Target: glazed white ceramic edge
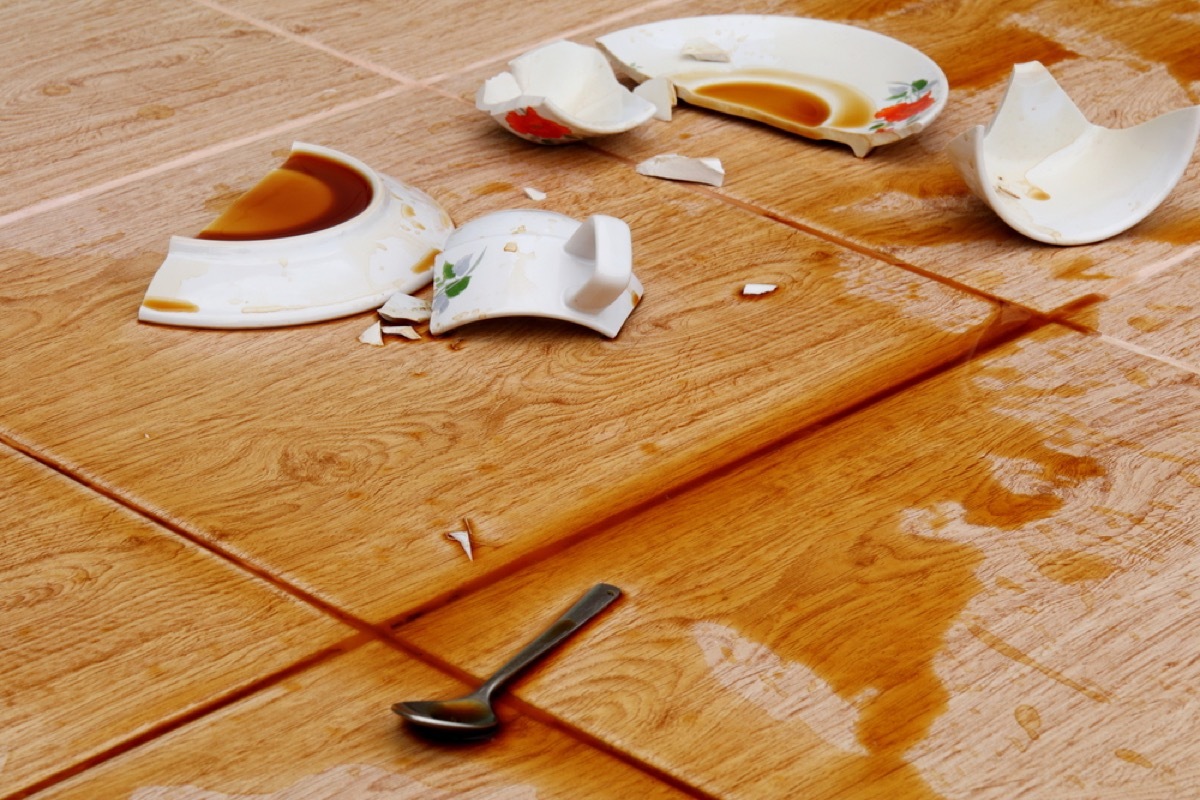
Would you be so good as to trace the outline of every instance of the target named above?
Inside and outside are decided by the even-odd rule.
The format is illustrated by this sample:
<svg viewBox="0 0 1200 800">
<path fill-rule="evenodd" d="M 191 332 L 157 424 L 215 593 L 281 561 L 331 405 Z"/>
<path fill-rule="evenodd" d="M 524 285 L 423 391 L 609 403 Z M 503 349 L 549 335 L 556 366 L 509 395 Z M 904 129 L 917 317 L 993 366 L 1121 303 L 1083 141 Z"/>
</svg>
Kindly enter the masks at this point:
<svg viewBox="0 0 1200 800">
<path fill-rule="evenodd" d="M 542 317 L 580 324 L 611 338 L 616 336 L 643 294 L 643 286 L 632 272 L 632 249 L 629 225 L 616 218 L 594 215 L 583 223 L 552 211 L 511 209 L 488 214 L 465 223 L 452 234 L 438 263 L 430 331 L 436 335 L 475 321 L 507 317 Z"/>
<path fill-rule="evenodd" d="M 188 327 L 211 328 L 268 328 L 327 320 L 379 307 L 396 291 L 411 292 L 432 281 L 431 262 L 453 227 L 448 214 L 426 193 L 374 171 L 355 158 L 325 147 L 296 141 L 290 152 L 320 155 L 351 167 L 368 181 L 373 195 L 365 210 L 351 219 L 322 230 L 296 236 L 254 241 L 221 241 L 172 236 L 165 260 L 151 280 L 137 316 L 141 321 Z M 146 300 L 189 304 L 197 310 L 167 310 L 145 306 Z"/>
<path fill-rule="evenodd" d="M 487 79 L 476 93 L 476 108 L 489 114 L 502 127 L 523 138 L 542 143 L 565 142 L 623 132 L 647 122 L 657 109 L 647 100 L 633 94 L 618 82 L 609 61 L 595 48 L 564 40 L 558 40 L 525 53 L 509 62 L 510 70 Z M 508 118 L 512 112 L 524 112 L 532 108 L 540 116 L 568 129 L 570 133 L 553 136 L 541 136 L 516 130 Z M 608 115 L 584 114 L 566 103 L 578 99 L 585 88 L 592 97 L 590 106 L 606 108 Z"/>
<path fill-rule="evenodd" d="M 940 114 L 949 97 L 949 83 L 942 69 L 927 55 L 906 43 L 871 30 L 822 19 L 786 16 L 733 14 L 662 20 L 613 32 L 597 38 L 600 47 L 623 73 L 641 82 L 654 77 L 677 78 L 719 76 L 742 70 L 769 67 L 836 80 L 858 88 L 883 110 L 888 102 L 894 102 L 894 87 L 905 82 L 927 81 L 934 103 L 910 122 L 901 121 L 880 130 L 822 127 L 810 129 L 852 147 L 858 157 L 864 156 L 875 146 L 891 143 L 922 131 Z M 707 38 L 730 52 L 730 62 L 701 62 L 681 55 L 683 44 L 691 38 Z M 808 48 L 798 41 L 787 47 L 780 43 L 797 37 L 810 40 Z M 884 69 L 878 54 L 886 52 L 891 60 Z M 830 59 L 841 66 L 828 68 Z"/>
<path fill-rule="evenodd" d="M 980 124 L 954 138 L 947 147 L 947 155 L 974 194 L 988 204 L 1003 221 L 1019 233 L 1042 243 L 1065 246 L 1092 243 L 1113 237 L 1142 221 L 1162 203 L 1185 173 L 1200 135 L 1200 105 L 1179 109 L 1127 129 L 1110 129 L 1088 123 L 1073 101 L 1039 62 L 1015 64 L 1003 99 L 986 128 Z M 1083 176 L 1074 186 L 1056 186 L 1057 206 L 1048 204 L 1052 196 L 1033 200 L 1020 190 L 1021 185 L 1050 186 L 1048 175 L 1064 162 L 1078 162 Z"/>
</svg>

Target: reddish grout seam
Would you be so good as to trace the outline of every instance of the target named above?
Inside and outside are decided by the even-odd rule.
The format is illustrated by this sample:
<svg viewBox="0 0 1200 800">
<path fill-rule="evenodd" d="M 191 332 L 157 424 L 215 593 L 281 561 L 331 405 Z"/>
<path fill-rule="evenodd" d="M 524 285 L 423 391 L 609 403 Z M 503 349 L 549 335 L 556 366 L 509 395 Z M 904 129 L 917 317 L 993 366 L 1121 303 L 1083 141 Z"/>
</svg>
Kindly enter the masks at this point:
<svg viewBox="0 0 1200 800">
<path fill-rule="evenodd" d="M 5 445 L 90 491 L 101 496 L 216 557 L 240 571 L 266 583 L 283 593 L 362 633 L 368 633 L 379 638 L 386 638 L 386 632 L 313 594 L 278 577 L 258 566 L 241 558 L 199 535 L 151 510 L 140 505 L 119 491 L 111 489 L 100 482 L 84 476 L 57 462 L 48 456 L 0 432 L 0 443 Z"/>
<path fill-rule="evenodd" d="M 397 86 L 367 97 L 330 107 L 325 110 L 287 121 L 260 131 L 193 151 L 186 154 L 71 193 L 50 198 L 24 207 L 0 216 L 0 227 L 14 223 L 67 206 L 71 204 L 181 167 L 193 165 L 207 158 L 251 144 L 392 98 L 405 91 L 408 87 Z"/>
<path fill-rule="evenodd" d="M 217 697 L 177 716 L 158 723 L 104 750 L 56 772 L 5 797 L 0 800 L 21 800 L 82 773 L 102 763 L 124 754 L 268 688 L 309 669 L 331 658 L 353 650 L 370 640 L 368 636 L 360 633 L 309 655 L 284 668 Z"/>
<path fill-rule="evenodd" d="M 560 732 L 629 766 L 698 800 L 718 800 L 714 796 L 647 762 L 619 749 L 599 738 L 570 724 L 553 714 L 521 698 L 515 692 L 510 692 L 496 703 L 502 708 L 511 707 L 524 716 Z M 385 642 L 393 648 L 416 660 L 420 661 L 435 669 L 453 676 L 468 684 L 478 683 L 479 679 L 447 661 L 402 637 L 393 635 L 384 638 Z"/>
<path fill-rule="evenodd" d="M 314 38 L 293 32 L 262 19 L 229 8 L 211 0 L 192 0 L 196 3 L 212 10 L 263 30 L 277 36 L 319 51 L 351 65 L 408 86 L 416 86 L 419 82 L 415 78 L 367 60 L 358 58 L 352 55 L 329 46 Z"/>
<path fill-rule="evenodd" d="M 525 45 L 464 65 L 453 71 L 439 74 L 422 80 L 423 85 L 441 81 L 453 76 L 462 75 L 496 62 L 504 62 L 545 45 L 592 31 L 607 29 L 610 25 L 661 7 L 671 6 L 680 2 L 680 0 L 655 0 L 644 5 L 632 7 L 622 12 L 616 13 L 597 22 L 592 22 L 556 34 L 551 38 L 529 45 Z"/>
<path fill-rule="evenodd" d="M 574 532 L 483 573 L 451 590 L 436 596 L 378 625 L 394 632 L 403 625 L 584 542 L 593 537 L 642 514 L 675 496 L 694 491 L 736 471 L 765 453 L 786 446 L 963 364 L 977 359 L 1000 346 L 1056 322 L 1044 316 L 1030 313 L 1010 303 L 998 303 L 992 320 L 985 324 L 984 331 L 971 347 L 946 357 L 943 361 L 830 414 L 767 442 L 749 452 L 699 475 L 670 486 L 641 501 L 581 527 Z M 1017 322 L 1005 324 L 1004 319 L 1005 309 L 1017 309 Z"/>
</svg>

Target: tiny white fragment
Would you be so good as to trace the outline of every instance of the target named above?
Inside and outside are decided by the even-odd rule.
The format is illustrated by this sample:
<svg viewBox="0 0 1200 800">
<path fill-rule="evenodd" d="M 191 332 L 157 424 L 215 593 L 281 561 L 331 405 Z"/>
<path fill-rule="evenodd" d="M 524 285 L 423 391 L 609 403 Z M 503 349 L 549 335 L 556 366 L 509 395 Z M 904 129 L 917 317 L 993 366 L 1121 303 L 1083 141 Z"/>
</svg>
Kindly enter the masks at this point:
<svg viewBox="0 0 1200 800">
<path fill-rule="evenodd" d="M 384 305 L 378 310 L 379 316 L 388 322 L 424 322 L 431 319 L 431 302 L 400 292 L 392 295 Z"/>
<path fill-rule="evenodd" d="M 778 288 L 776 284 L 756 283 L 748 283 L 743 286 L 742 294 L 751 296 L 767 294 L 774 291 Z"/>
<path fill-rule="evenodd" d="M 525 187 L 523 190 L 526 195 L 530 200 L 539 201 L 545 200 L 547 196 L 546 193 L 531 187 Z"/>
<path fill-rule="evenodd" d="M 383 346 L 384 344 L 380 322 L 376 321 L 359 335 L 358 340 L 363 343 L 374 346 Z"/>
<path fill-rule="evenodd" d="M 720 160 L 713 157 L 691 158 L 676 154 L 665 154 L 650 158 L 637 165 L 636 169 L 639 174 L 667 179 L 702 183 L 720 187 L 723 183 L 725 172 Z"/>
<path fill-rule="evenodd" d="M 647 80 L 634 88 L 633 93 L 653 103 L 656 109 L 653 118 L 664 121 L 670 121 L 672 117 L 672 110 L 677 104 L 677 96 L 674 85 L 669 79 L 661 76 Z"/>
<path fill-rule="evenodd" d="M 694 38 L 685 42 L 681 51 L 682 56 L 700 61 L 726 63 L 730 61 L 730 53 L 723 48 L 708 40 L 701 38 Z"/>
<path fill-rule="evenodd" d="M 398 335 L 411 340 L 418 340 L 422 338 L 420 334 L 411 326 L 400 326 L 402 325 L 388 326 L 381 326 L 381 333 L 391 335 Z"/>
<path fill-rule="evenodd" d="M 447 538 L 452 540 L 458 542 L 463 549 L 469 560 L 473 561 L 473 553 L 470 539 L 470 535 L 468 531 L 454 531 L 446 534 Z"/>
</svg>

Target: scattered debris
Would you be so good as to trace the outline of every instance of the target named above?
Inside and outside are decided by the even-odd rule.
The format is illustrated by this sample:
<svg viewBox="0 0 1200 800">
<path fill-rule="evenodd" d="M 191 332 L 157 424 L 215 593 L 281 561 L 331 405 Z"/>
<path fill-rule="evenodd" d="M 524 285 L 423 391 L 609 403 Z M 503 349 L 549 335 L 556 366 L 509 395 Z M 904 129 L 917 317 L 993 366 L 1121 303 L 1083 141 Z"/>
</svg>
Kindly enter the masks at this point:
<svg viewBox="0 0 1200 800">
<path fill-rule="evenodd" d="M 678 102 L 674 84 L 665 77 L 659 76 L 643 82 L 634 89 L 632 93 L 654 103 L 656 110 L 653 118 L 664 121 L 670 121 L 672 117 L 672 110 Z"/>
<path fill-rule="evenodd" d="M 378 311 L 380 317 L 387 322 L 398 323 L 413 323 L 430 321 L 431 315 L 431 302 L 402 293 L 396 293 L 390 297 L 383 307 Z"/>
<path fill-rule="evenodd" d="M 369 345 L 382 347 L 384 344 L 380 321 L 375 321 L 372 325 L 362 332 L 358 337 L 358 341 Z"/>
<path fill-rule="evenodd" d="M 455 531 L 447 533 L 446 537 L 454 541 L 458 542 L 463 549 L 469 560 L 473 561 L 473 551 L 471 542 L 471 538 L 473 531 L 473 525 L 469 519 L 463 518 L 462 522 L 465 530 Z"/>
<path fill-rule="evenodd" d="M 742 294 L 748 296 L 757 296 L 767 294 L 773 292 L 778 288 L 776 284 L 756 283 L 748 283 L 743 286 Z"/>
<path fill-rule="evenodd" d="M 407 339 L 414 340 L 418 340 L 422 338 L 419 332 L 417 332 L 413 326 L 381 326 L 381 332 L 384 334 L 401 336 Z"/>
<path fill-rule="evenodd" d="M 531 200 L 539 202 L 545 200 L 547 196 L 546 193 L 531 187 L 525 187 L 523 190 L 527 197 Z"/>
<path fill-rule="evenodd" d="M 702 38 L 693 38 L 685 42 L 681 51 L 682 56 L 699 61 L 728 63 L 731 59 L 728 51 L 712 42 Z"/>
<path fill-rule="evenodd" d="M 723 183 L 725 172 L 719 159 L 713 157 L 691 158 L 676 154 L 665 154 L 650 158 L 637 165 L 636 170 L 640 174 L 667 179 L 702 183 L 720 187 Z"/>
</svg>

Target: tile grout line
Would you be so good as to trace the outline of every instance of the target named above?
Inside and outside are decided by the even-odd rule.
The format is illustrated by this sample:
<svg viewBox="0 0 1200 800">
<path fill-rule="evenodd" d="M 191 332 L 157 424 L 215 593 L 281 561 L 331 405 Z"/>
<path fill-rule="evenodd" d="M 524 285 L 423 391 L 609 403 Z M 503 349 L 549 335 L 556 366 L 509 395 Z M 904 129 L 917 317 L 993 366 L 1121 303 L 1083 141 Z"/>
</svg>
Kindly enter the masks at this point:
<svg viewBox="0 0 1200 800">
<path fill-rule="evenodd" d="M 693 491 L 725 476 L 771 451 L 800 440 L 961 365 L 974 361 L 1003 345 L 1048 325 L 1061 324 L 1052 318 L 1030 312 L 1012 303 L 998 302 L 990 319 L 984 322 L 971 343 L 943 360 L 843 408 L 832 411 L 800 428 L 775 437 L 746 453 L 695 476 L 671 485 L 632 505 L 577 528 L 574 532 L 516 558 L 449 591 L 435 596 L 403 613 L 379 623 L 379 627 L 388 630 L 394 637 L 403 625 L 578 545 L 609 529 L 645 513 L 675 496 Z M 1017 309 L 1017 314 L 1010 318 L 1005 315 L 1009 309 Z"/>
<path fill-rule="evenodd" d="M 78 761 L 5 796 L 1 800 L 22 800 L 220 711 L 292 677 L 373 641 L 378 642 L 444 674 L 470 684 L 476 682 L 476 678 L 460 667 L 437 656 L 381 625 L 373 625 L 255 566 L 172 523 L 121 494 L 112 492 L 0 433 L 0 445 L 52 471 L 209 553 L 239 571 L 352 628 L 354 632 L 269 674 L 230 689 L 204 703 L 154 724 Z M 505 702 L 514 706 L 525 716 L 560 731 L 566 735 L 698 800 L 716 800 L 713 796 L 669 773 L 639 759 L 512 694 Z"/>
<path fill-rule="evenodd" d="M 719 800 L 716 796 L 704 791 L 680 778 L 569 723 L 565 720 L 520 697 L 515 690 L 510 690 L 498 701 L 500 706 L 511 706 L 524 716 L 556 730 L 588 747 L 606 754 L 618 761 L 627 765 L 698 800 Z M 454 664 L 419 646 L 406 638 L 393 634 L 384 638 L 384 642 L 395 649 L 443 673 L 461 680 L 469 685 L 481 683 L 480 679 Z"/>
<path fill-rule="evenodd" d="M 606 27 L 611 23 L 616 23 L 647 11 L 678 4 L 682 0 L 655 0 L 644 5 L 611 15 L 598 22 L 592 22 L 559 33 L 549 38 L 528 45 L 515 48 L 462 66 L 455 70 L 444 72 L 422 80 L 422 85 L 428 85 L 455 76 L 464 74 L 496 62 L 504 62 L 537 48 L 553 42 L 569 38 Z M 199 2 L 206 2 L 209 0 L 195 0 Z"/>
<path fill-rule="evenodd" d="M 316 50 L 364 70 L 395 81 L 410 87 L 419 85 L 420 81 L 412 77 L 375 63 L 355 56 L 327 45 L 314 38 L 293 32 L 267 21 L 224 6 L 214 0 L 191 0 L 211 10 L 293 42 Z"/>
<path fill-rule="evenodd" d="M 294 130 L 395 97 L 411 87 L 397 86 L 369 96 L 337 105 L 312 114 L 286 121 L 254 133 L 208 146 L 168 160 L 74 192 L 40 201 L 0 216 L 0 227 L 8 225 L 67 206 L 81 200 L 87 199 L 141 180 L 159 175 L 174 169 L 195 164 L 205 159 Z"/>
<path fill-rule="evenodd" d="M 1111 345 L 1192 374 L 1200 375 L 1200 367 L 1189 363 L 1154 351 L 1133 343 L 1107 334 L 1097 333 L 1096 335 L 1103 341 Z"/>
<path fill-rule="evenodd" d="M 346 638 L 297 660 L 271 673 L 233 688 L 220 695 L 158 722 L 68 766 L 64 767 L 5 796 L 1 800 L 22 800 L 79 775 L 188 725 L 317 666 L 331 658 L 350 652 L 365 644 L 368 640 L 365 634 L 359 633 Z"/>
</svg>

